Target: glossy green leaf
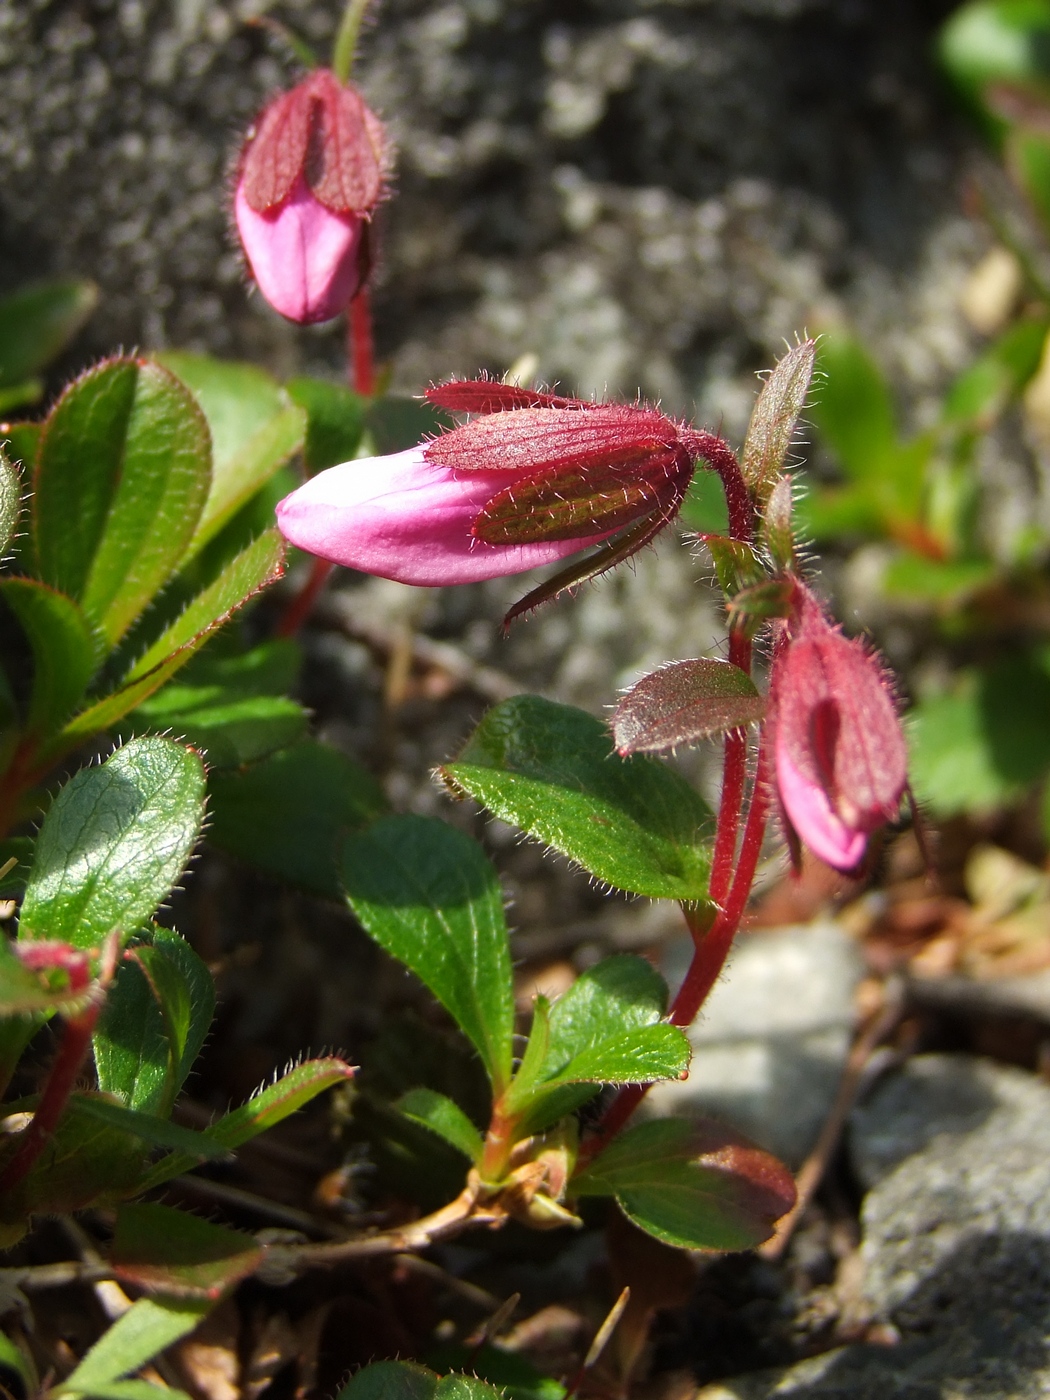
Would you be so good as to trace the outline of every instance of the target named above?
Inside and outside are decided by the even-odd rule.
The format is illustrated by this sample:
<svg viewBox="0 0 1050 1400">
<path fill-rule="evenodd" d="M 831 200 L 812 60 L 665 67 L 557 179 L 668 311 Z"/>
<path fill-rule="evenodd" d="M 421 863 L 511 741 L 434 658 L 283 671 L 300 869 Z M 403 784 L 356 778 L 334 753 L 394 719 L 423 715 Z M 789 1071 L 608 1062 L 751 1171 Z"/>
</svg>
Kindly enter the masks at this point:
<svg viewBox="0 0 1050 1400">
<path fill-rule="evenodd" d="M 847 332 L 836 330 L 821 336 L 816 364 L 824 382 L 813 406 L 813 417 L 820 431 L 839 459 L 846 474 L 857 482 L 879 476 L 898 449 L 895 412 L 888 387 L 880 371 L 860 342 Z"/>
<path fill-rule="evenodd" d="M 291 397 L 307 414 L 304 457 L 307 472 L 312 475 L 335 465 L 351 460 L 357 454 L 366 426 L 366 413 L 369 401 L 346 387 L 332 382 L 304 376 L 289 381 L 286 387 Z"/>
<path fill-rule="evenodd" d="M 6 554 L 16 529 L 21 511 L 21 479 L 4 448 L 0 444 L 0 554 Z"/>
<path fill-rule="evenodd" d="M 375 941 L 414 972 L 445 1007 L 479 1052 L 497 1094 L 509 1081 L 514 1012 L 508 937 L 504 916 L 502 892 L 496 872 L 478 844 L 445 823 L 418 815 L 386 816 L 365 830 L 350 835 L 343 845 L 341 866 L 344 888 L 353 911 Z"/>
<path fill-rule="evenodd" d="M 553 1104 L 562 1105 L 549 1097 L 563 1086 L 578 1083 L 643 1083 L 682 1077 L 691 1058 L 688 1039 L 682 1030 L 663 1022 L 668 990 L 662 978 L 644 958 L 621 954 L 604 960 L 580 976 L 541 1018 L 542 1051 L 534 1057 L 532 1036 L 521 1068 L 506 1098 L 509 1111 L 526 1113 L 529 1131 L 537 1131 L 552 1121 Z"/>
<path fill-rule="evenodd" d="M 515 824 L 616 888 L 655 898 L 702 901 L 706 899 L 713 825 L 709 807 L 678 774 L 657 760 L 644 757 L 620 758 L 613 753 L 610 734 L 601 722 L 583 711 L 531 696 L 519 696 L 498 705 L 488 712 L 458 760 L 441 770 L 454 789 L 474 797 L 500 819 Z"/>
<path fill-rule="evenodd" d="M 160 729 L 193 745 L 204 757 L 210 769 L 233 768 L 255 762 L 304 738 L 308 723 L 307 713 L 298 703 L 286 697 L 270 696 L 236 698 L 225 702 L 208 703 L 186 708 L 171 702 L 167 688 L 131 714 L 129 721 L 132 727 Z"/>
<path fill-rule="evenodd" d="M 219 577 L 196 597 L 129 670 L 121 685 L 74 717 L 54 741 L 54 752 L 59 755 L 100 731 L 112 727 L 162 687 L 247 600 L 283 573 L 284 545 L 275 529 L 261 536 L 228 564 Z"/>
<path fill-rule="evenodd" d="M 167 739 L 142 737 L 122 746 L 101 766 L 81 770 L 59 792 L 41 825 L 22 908 L 19 931 L 21 938 L 59 938 L 83 948 L 97 946 L 113 928 L 130 932 L 148 920 L 180 878 L 199 837 L 203 820 L 204 774 L 199 756 Z"/>
<path fill-rule="evenodd" d="M 52 1391 L 52 1395 L 99 1395 L 98 1386 L 106 1386 L 139 1369 L 173 1343 L 192 1331 L 211 1307 L 210 1300 L 175 1298 L 144 1298 L 140 1299 L 108 1329 L 69 1376 Z"/>
<path fill-rule="evenodd" d="M 480 1157 L 483 1146 L 481 1133 L 459 1106 L 446 1096 L 426 1088 L 414 1088 L 400 1098 L 395 1106 L 400 1113 L 439 1136 L 470 1160 L 476 1162 Z"/>
<path fill-rule="evenodd" d="M 771 1236 L 776 1221 L 794 1205 L 795 1187 L 791 1173 L 777 1160 L 716 1123 L 696 1123 L 678 1118 L 650 1121 L 625 1129 L 570 1185 L 570 1193 L 581 1196 L 613 1195 L 628 1218 L 642 1229 L 669 1244 L 683 1248 L 709 1250 L 739 1250 L 754 1247 Z"/>
<path fill-rule="evenodd" d="M 120 1279 L 152 1292 L 160 1291 L 167 1295 L 218 1299 L 228 1287 L 250 1274 L 263 1259 L 264 1249 L 252 1236 L 213 1224 L 196 1216 L 158 1204 L 128 1204 L 118 1211 L 111 1255 L 113 1267 Z"/>
<path fill-rule="evenodd" d="M 214 1011 L 215 995 L 211 974 L 186 941 L 172 930 L 157 928 L 152 931 L 150 943 L 134 948 L 120 967 L 92 1042 L 100 1090 L 118 1097 L 130 1108 L 167 1116 L 205 1040 Z"/>
<path fill-rule="evenodd" d="M 338 1393 L 337 1400 L 431 1400 L 438 1385 L 438 1376 L 431 1371 L 415 1363 L 403 1361 L 381 1361 L 362 1367 Z"/>
<path fill-rule="evenodd" d="M 92 282 L 76 279 L 57 279 L 27 287 L 0 299 L 0 385 L 9 386 L 28 379 L 47 367 L 74 337 L 97 305 L 98 289 Z"/>
<path fill-rule="evenodd" d="M 793 441 L 799 417 L 805 405 L 814 369 L 816 346 L 813 340 L 807 339 L 792 347 L 777 363 L 766 379 L 752 413 L 741 459 L 741 468 L 750 489 L 761 504 L 766 502 L 784 466 Z"/>
<path fill-rule="evenodd" d="M 447 1375 L 440 1380 L 433 1394 L 433 1400 L 503 1400 L 501 1391 L 473 1375 Z"/>
<path fill-rule="evenodd" d="M 924 600 L 953 609 L 980 590 L 994 583 L 999 571 L 994 561 L 977 559 L 937 560 L 911 552 L 902 552 L 889 561 L 883 575 L 883 587 L 888 595 L 913 601 Z"/>
<path fill-rule="evenodd" d="M 382 789 L 369 773 L 340 751 L 309 738 L 244 770 L 212 773 L 210 780 L 209 842 L 267 873 L 329 898 L 342 899 L 338 865 L 342 837 L 389 811 Z"/>
<path fill-rule="evenodd" d="M 29 641 L 33 658 L 33 677 L 25 728 L 33 736 L 48 736 L 65 722 L 83 696 L 96 669 L 97 659 L 97 639 L 84 613 L 72 599 L 42 583 L 23 577 L 0 578 L 0 598 L 14 613 Z"/>
<path fill-rule="evenodd" d="M 273 1084 L 261 1090 L 243 1106 L 226 1115 L 208 1129 L 207 1137 L 219 1146 L 232 1150 L 282 1121 L 324 1091 L 351 1078 L 354 1070 L 343 1061 L 334 1057 L 305 1061 Z M 192 1154 L 175 1152 L 152 1168 L 138 1188 L 141 1194 L 191 1169 L 197 1162 Z"/>
<path fill-rule="evenodd" d="M 273 378 L 253 364 L 220 360 L 188 352 L 170 351 L 158 357 L 192 391 L 207 420 L 212 440 L 212 486 L 187 554 L 194 557 L 285 463 L 303 447 L 307 416 Z"/>
<path fill-rule="evenodd" d="M 136 1139 L 151 1147 L 175 1150 L 196 1158 L 198 1162 L 223 1159 L 230 1155 L 227 1149 L 211 1140 L 207 1135 L 184 1127 L 151 1113 L 130 1109 L 96 1095 L 84 1094 L 77 1097 L 78 1112 L 82 1118 L 95 1119 L 104 1125 Z"/>
<path fill-rule="evenodd" d="M 33 520 L 37 561 L 42 580 L 77 600 L 111 645 L 116 642 L 178 568 L 195 529 L 209 489 L 211 452 L 207 425 L 192 395 L 172 374 L 153 362 L 118 357 L 90 370 L 66 390 L 47 419 L 35 464 Z"/>
<path fill-rule="evenodd" d="M 79 1396 L 83 1396 L 85 1400 L 192 1400 L 188 1393 L 173 1387 L 161 1386 L 139 1379 L 93 1383 L 88 1390 L 75 1392 Z"/>
</svg>

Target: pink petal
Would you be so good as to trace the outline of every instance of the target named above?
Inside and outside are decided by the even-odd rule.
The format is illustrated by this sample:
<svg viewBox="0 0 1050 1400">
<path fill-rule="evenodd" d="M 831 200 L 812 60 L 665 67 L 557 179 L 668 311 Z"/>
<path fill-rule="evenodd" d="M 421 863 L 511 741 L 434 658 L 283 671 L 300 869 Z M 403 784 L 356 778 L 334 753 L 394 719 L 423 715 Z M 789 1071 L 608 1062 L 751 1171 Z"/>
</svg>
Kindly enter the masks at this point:
<svg viewBox="0 0 1050 1400">
<path fill-rule="evenodd" d="M 292 544 L 314 554 L 359 571 L 426 587 L 473 582 L 524 571 L 559 560 L 594 543 L 593 538 L 492 546 L 472 537 L 471 529 L 484 504 L 507 483 L 507 472 L 489 471 L 457 472 L 426 460 L 425 444 L 396 454 L 347 462 L 319 473 L 277 505 L 279 529 Z"/>
<path fill-rule="evenodd" d="M 832 809 L 827 793 L 820 784 L 804 775 L 793 763 L 786 744 L 777 742 L 775 752 L 776 776 L 780 799 L 786 814 L 802 843 L 827 864 L 844 873 L 854 871 L 864 857 L 868 833 L 848 826 Z"/>
<path fill-rule="evenodd" d="M 345 310 L 358 289 L 360 278 L 359 248 L 363 221 L 355 214 L 331 212 L 312 195 L 300 175 L 287 200 L 275 210 L 260 214 L 249 205 L 242 180 L 235 193 L 235 217 L 243 248 L 260 291 L 278 312 L 294 322 L 305 324 L 328 320 Z"/>
</svg>

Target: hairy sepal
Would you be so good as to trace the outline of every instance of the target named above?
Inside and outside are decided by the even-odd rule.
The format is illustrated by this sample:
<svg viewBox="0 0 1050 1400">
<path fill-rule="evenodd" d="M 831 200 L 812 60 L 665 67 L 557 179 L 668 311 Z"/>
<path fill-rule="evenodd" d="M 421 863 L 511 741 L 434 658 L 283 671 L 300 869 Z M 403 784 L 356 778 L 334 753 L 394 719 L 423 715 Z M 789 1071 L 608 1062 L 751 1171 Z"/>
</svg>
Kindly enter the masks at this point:
<svg viewBox="0 0 1050 1400">
<path fill-rule="evenodd" d="M 525 408 L 544 408 L 591 410 L 595 405 L 581 400 L 486 379 L 464 381 L 453 380 L 427 389 L 424 396 L 434 406 L 453 412 L 484 415 Z"/>
</svg>

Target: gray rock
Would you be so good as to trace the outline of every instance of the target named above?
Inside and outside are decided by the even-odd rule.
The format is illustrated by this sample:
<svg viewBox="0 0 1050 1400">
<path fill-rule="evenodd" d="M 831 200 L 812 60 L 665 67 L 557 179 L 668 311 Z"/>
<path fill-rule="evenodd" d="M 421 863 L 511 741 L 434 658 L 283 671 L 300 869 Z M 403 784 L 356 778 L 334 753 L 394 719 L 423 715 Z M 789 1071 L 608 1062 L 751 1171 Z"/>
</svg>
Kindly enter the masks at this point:
<svg viewBox="0 0 1050 1400">
<path fill-rule="evenodd" d="M 853 992 L 863 972 L 854 941 L 837 924 L 822 923 L 743 935 L 732 952 L 728 967 L 690 1033 L 693 1057 L 688 1081 L 657 1085 L 647 1100 L 654 1114 L 710 1114 L 727 1121 L 796 1167 L 805 1158 L 821 1128 L 838 1086 L 854 1023 Z M 682 939 L 666 951 L 664 969 L 673 985 L 684 976 L 692 944 Z"/>
<path fill-rule="evenodd" d="M 882 1085 L 853 1118 L 852 1149 L 859 1173 L 871 1186 L 862 1210 L 865 1292 L 874 1310 L 897 1328 L 903 1338 L 897 1347 L 852 1346 L 775 1373 L 757 1374 L 704 1389 L 703 1400 L 763 1400 L 780 1395 L 802 1400 L 1031 1400 L 1050 1394 L 1050 1086 L 1021 1071 L 962 1056 L 932 1055 L 918 1057 Z"/>
</svg>

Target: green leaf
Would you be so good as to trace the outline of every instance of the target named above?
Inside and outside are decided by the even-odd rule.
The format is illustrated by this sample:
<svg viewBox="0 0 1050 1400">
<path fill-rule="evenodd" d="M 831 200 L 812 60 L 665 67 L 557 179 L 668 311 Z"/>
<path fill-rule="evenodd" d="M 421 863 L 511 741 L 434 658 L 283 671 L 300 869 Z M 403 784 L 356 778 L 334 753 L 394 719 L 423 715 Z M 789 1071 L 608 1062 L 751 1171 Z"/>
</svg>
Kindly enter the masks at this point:
<svg viewBox="0 0 1050 1400">
<path fill-rule="evenodd" d="M 741 468 L 749 487 L 761 506 L 767 501 L 783 468 L 794 437 L 798 419 L 804 407 L 813 373 L 816 348 L 814 340 L 807 339 L 793 347 L 779 361 L 766 379 L 751 416 L 741 460 Z"/>
<path fill-rule="evenodd" d="M 698 470 L 694 474 L 680 513 L 680 519 L 687 528 L 705 534 L 725 536 L 729 529 L 728 509 L 721 480 L 714 471 Z"/>
<path fill-rule="evenodd" d="M 459 1106 L 446 1096 L 426 1088 L 414 1088 L 401 1097 L 395 1106 L 403 1115 L 441 1137 L 459 1152 L 475 1163 L 479 1160 L 483 1147 L 483 1141 L 480 1132 Z"/>
<path fill-rule="evenodd" d="M 910 775 L 917 797 L 941 817 L 963 812 L 986 813 L 1015 801 L 1050 768 L 1050 658 L 1045 651 L 1013 657 L 987 670 L 968 670 L 959 674 L 951 691 L 922 699 L 909 713 L 907 725 L 910 753 Z"/>
<path fill-rule="evenodd" d="M 207 968 L 184 939 L 172 930 L 154 928 L 150 944 L 133 948 L 130 959 L 121 964 L 92 1042 L 100 1091 L 118 1096 L 129 1108 L 167 1116 L 192 1067 L 209 1030 L 215 1002 L 214 984 Z"/>
<path fill-rule="evenodd" d="M 846 474 L 857 482 L 879 477 L 898 449 L 895 413 L 887 384 L 878 368 L 859 341 L 847 332 L 836 330 L 821 336 L 816 364 L 824 382 L 813 406 L 813 417 L 819 429 L 839 459 Z"/>
<path fill-rule="evenodd" d="M 249 598 L 280 576 L 283 569 L 284 545 L 276 530 L 266 532 L 231 561 L 215 581 L 202 591 L 133 665 L 118 688 L 76 715 L 57 737 L 48 754 L 62 754 L 102 730 L 110 728 L 162 687 L 193 655 Z"/>
<path fill-rule="evenodd" d="M 329 898 L 342 899 L 338 865 L 342 836 L 388 812 L 387 801 L 375 779 L 351 759 L 328 745 L 308 739 L 241 771 L 212 773 L 210 780 L 210 824 L 207 838 L 212 844 L 270 874 Z"/>
<path fill-rule="evenodd" d="M 223 361 L 187 352 L 171 351 L 158 357 L 193 393 L 208 422 L 212 443 L 212 485 L 186 557 L 194 557 L 281 467 L 303 447 L 307 416 L 271 376 L 253 364 Z"/>
<path fill-rule="evenodd" d="M 61 938 L 81 948 L 95 947 L 113 928 L 130 932 L 148 920 L 178 881 L 200 835 L 203 818 L 204 774 L 199 756 L 167 739 L 143 737 L 121 747 L 102 766 L 81 770 L 61 789 L 44 819 L 37 841 L 20 920 L 20 938 Z"/>
<path fill-rule="evenodd" d="M 490 709 L 459 759 L 441 770 L 455 791 L 468 793 L 502 820 L 513 823 L 619 889 L 652 897 L 701 902 L 706 899 L 713 822 L 708 806 L 675 771 L 647 757 L 618 758 L 611 750 L 610 734 L 602 723 L 583 711 L 530 696 L 518 696 Z"/>
<path fill-rule="evenodd" d="M 1050 43 L 1050 7 L 1045 0 L 977 0 L 959 7 L 941 31 L 939 43 L 940 59 L 964 100 L 989 134 L 1000 135 L 1006 126 L 993 112 L 985 100 L 986 89 L 991 83 L 1012 82 L 1039 87 L 1050 80 L 1050 65 L 1047 61 L 1047 50 Z"/>
<path fill-rule="evenodd" d="M 767 569 L 751 545 L 725 536 L 703 536 L 703 542 L 711 553 L 720 587 L 727 597 L 731 597 L 742 589 L 766 579 Z"/>
<path fill-rule="evenodd" d="M 747 673 L 729 662 L 711 659 L 697 659 L 670 663 L 638 681 L 619 702 L 610 723 L 616 747 L 621 754 L 667 750 L 759 721 L 765 712 L 765 702 Z"/>
<path fill-rule="evenodd" d="M 264 1249 L 252 1236 L 207 1222 L 196 1216 L 158 1204 L 128 1204 L 119 1209 L 110 1258 L 118 1278 L 141 1288 L 176 1296 L 218 1299 L 228 1287 L 252 1273 L 264 1257 Z"/>
<path fill-rule="evenodd" d="M 478 1348 L 451 1342 L 427 1352 L 427 1361 L 443 1374 L 455 1371 L 470 1371 L 479 1379 L 495 1386 L 509 1400 L 565 1400 L 567 1393 L 566 1386 L 554 1379 L 544 1375 L 522 1354 L 505 1350 L 500 1346 L 487 1343 Z"/>
<path fill-rule="evenodd" d="M 372 401 L 366 413 L 366 425 L 375 445 L 375 452 L 380 455 L 398 452 L 417 445 L 443 428 L 452 426 L 454 421 L 450 416 L 422 399 L 393 396 L 386 396 Z"/>
<path fill-rule="evenodd" d="M 232 1150 L 285 1119 L 325 1090 L 351 1078 L 354 1070 L 343 1061 L 334 1057 L 305 1061 L 272 1085 L 262 1090 L 240 1108 L 226 1115 L 208 1129 L 207 1137 L 221 1147 Z M 139 1185 L 138 1193 L 142 1194 L 191 1169 L 197 1163 L 194 1155 L 176 1151 L 150 1170 Z"/>
<path fill-rule="evenodd" d="M 150 1146 L 176 1150 L 196 1158 L 198 1162 L 208 1160 L 218 1160 L 230 1156 L 226 1148 L 215 1143 L 205 1134 L 183 1127 L 150 1113 L 126 1108 L 107 1099 L 83 1093 L 76 1100 L 81 1117 L 93 1118 L 105 1125 L 142 1141 Z"/>
<path fill-rule="evenodd" d="M 888 562 L 883 577 L 883 585 L 887 594 L 912 600 L 923 599 L 950 608 L 955 608 L 976 592 L 991 584 L 998 575 L 998 567 L 992 560 L 936 560 L 910 551 L 898 554 Z"/>
<path fill-rule="evenodd" d="M 158 1299 L 145 1297 L 140 1299 L 108 1329 L 69 1376 L 52 1391 L 53 1395 L 99 1395 L 98 1386 L 107 1386 L 143 1366 L 159 1353 L 193 1330 L 212 1305 L 210 1300 L 188 1299 Z"/>
<path fill-rule="evenodd" d="M 93 1400 L 193 1400 L 187 1392 L 167 1386 L 159 1386 L 141 1379 L 108 1382 L 97 1382 L 92 1384 L 89 1390 L 75 1392 Z"/>
<path fill-rule="evenodd" d="M 987 432 L 1012 399 L 1020 393 L 1039 368 L 1050 321 L 1046 316 L 1024 318 L 1013 325 L 978 357 L 955 382 L 944 401 L 942 419 L 946 426 L 977 432 Z"/>
<path fill-rule="evenodd" d="M 365 416 L 369 401 L 342 385 L 310 377 L 301 377 L 289 381 L 286 387 L 292 399 L 306 411 L 307 419 L 304 456 L 307 472 L 311 475 L 354 458 L 358 451 L 365 429 Z"/>
<path fill-rule="evenodd" d="M 438 1377 L 426 1368 L 415 1363 L 400 1361 L 381 1361 L 362 1367 L 338 1393 L 337 1400 L 431 1400 L 438 1385 Z"/>
<path fill-rule="evenodd" d="M 478 1050 L 497 1095 L 509 1082 L 514 1011 L 509 949 L 501 889 L 496 872 L 476 841 L 442 822 L 418 815 L 384 817 L 366 830 L 349 835 L 343 846 L 341 864 L 344 887 L 352 910 L 377 943 L 411 969 L 430 989 Z"/>
<path fill-rule="evenodd" d="M 234 768 L 257 761 L 304 738 L 307 728 L 307 713 L 298 703 L 286 697 L 267 696 L 232 699 L 225 703 L 202 704 L 191 708 L 183 708 L 171 702 L 167 688 L 130 715 L 130 726 L 162 729 L 187 742 L 202 753 L 211 769 Z"/>
<path fill-rule="evenodd" d="M 507 1109 L 513 1113 L 525 1110 L 529 1132 L 548 1126 L 553 1109 L 545 1100 L 555 1090 L 574 1083 L 643 1083 L 682 1077 L 691 1059 L 688 1039 L 681 1029 L 662 1022 L 667 1000 L 667 987 L 660 976 L 645 959 L 630 954 L 607 958 L 580 976 L 570 989 L 552 1005 L 544 1032 L 542 1057 L 530 1064 L 531 1041 L 521 1068 L 507 1096 Z"/>
<path fill-rule="evenodd" d="M 21 509 L 21 479 L 2 445 L 0 445 L 0 554 L 6 553 L 16 529 Z"/>
<path fill-rule="evenodd" d="M 78 601 L 112 646 L 178 568 L 197 524 L 210 484 L 210 445 L 207 425 L 191 394 L 171 373 L 152 362 L 119 357 L 90 370 L 65 391 L 46 421 L 36 461 L 33 515 L 37 560 L 42 580 Z"/>
<path fill-rule="evenodd" d="M 0 597 L 14 613 L 29 641 L 33 658 L 33 678 L 26 723 L 28 734 L 35 736 L 48 736 L 66 721 L 85 692 L 96 669 L 98 641 L 84 613 L 72 599 L 42 583 L 23 577 L 0 578 Z"/>
<path fill-rule="evenodd" d="M 0 1330 L 0 1368 L 14 1373 L 21 1383 L 27 1397 L 36 1397 L 39 1392 L 39 1379 L 31 1356 L 20 1347 L 4 1333 Z M 5 1386 L 8 1395 L 13 1395 L 9 1388 Z"/>
<path fill-rule="evenodd" d="M 715 1123 L 694 1123 L 677 1118 L 641 1123 L 622 1132 L 584 1171 L 570 1181 L 570 1193 L 581 1196 L 612 1195 L 634 1224 L 664 1242 L 682 1248 L 710 1250 L 739 1250 L 754 1247 L 771 1236 L 776 1221 L 794 1205 L 795 1189 L 791 1173 L 774 1158 Z"/>
<path fill-rule="evenodd" d="M 0 299 L 0 386 L 16 385 L 46 368 L 75 336 L 95 308 L 98 298 L 98 290 L 94 283 L 76 279 L 60 279 L 41 283 L 20 290 Z"/>
<path fill-rule="evenodd" d="M 463 1375 L 449 1375 L 442 1378 L 433 1394 L 433 1400 L 502 1400 L 502 1393 L 491 1385 L 473 1376 Z"/>
</svg>

